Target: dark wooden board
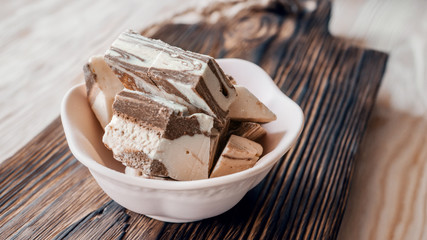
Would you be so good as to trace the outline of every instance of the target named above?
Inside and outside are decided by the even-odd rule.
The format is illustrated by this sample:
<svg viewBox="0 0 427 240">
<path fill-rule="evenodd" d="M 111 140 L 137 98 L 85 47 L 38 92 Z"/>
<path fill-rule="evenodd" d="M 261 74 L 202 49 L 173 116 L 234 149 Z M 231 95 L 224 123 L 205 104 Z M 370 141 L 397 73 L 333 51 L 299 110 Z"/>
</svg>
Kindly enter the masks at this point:
<svg viewBox="0 0 427 240">
<path fill-rule="evenodd" d="M 275 166 L 267 177 L 244 197 L 242 201 L 229 211 L 217 217 L 187 224 L 176 224 L 160 222 L 124 209 L 103 193 L 84 166 L 74 159 L 67 146 L 59 118 L 26 146 L 0 166 L 0 238 L 39 239 L 53 238 L 66 239 L 115 239 L 120 238 L 159 239 L 336 239 L 346 204 L 355 155 L 365 129 L 381 81 L 388 55 L 379 52 L 353 47 L 344 40 L 333 38 L 327 30 L 331 5 L 324 0 L 313 13 L 291 14 L 280 4 L 245 9 L 230 17 L 221 13 L 229 4 L 214 5 L 204 12 L 206 19 L 212 14 L 221 14 L 218 23 L 213 24 L 203 21 L 193 24 L 182 24 L 167 22 L 147 28 L 142 34 L 161 39 L 189 50 L 205 53 L 217 57 L 237 57 L 255 62 L 267 71 L 281 89 L 301 106 L 305 114 L 305 127 L 298 142 Z"/>
</svg>

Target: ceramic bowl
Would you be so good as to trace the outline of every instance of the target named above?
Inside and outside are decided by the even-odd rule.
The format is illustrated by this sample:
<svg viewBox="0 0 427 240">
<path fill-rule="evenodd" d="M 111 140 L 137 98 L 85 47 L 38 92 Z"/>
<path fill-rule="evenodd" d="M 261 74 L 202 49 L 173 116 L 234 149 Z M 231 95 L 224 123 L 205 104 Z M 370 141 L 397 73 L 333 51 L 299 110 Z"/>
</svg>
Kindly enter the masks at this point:
<svg viewBox="0 0 427 240">
<path fill-rule="evenodd" d="M 266 176 L 273 166 L 297 140 L 303 125 L 303 114 L 299 106 L 281 92 L 276 86 L 270 77 L 258 66 L 248 61 L 237 59 L 219 59 L 218 62 L 226 74 L 233 76 L 237 83 L 246 87 L 277 115 L 277 120 L 264 125 L 268 135 L 263 139 L 264 154 L 253 168 L 230 175 L 209 179 L 190 181 L 169 181 L 140 178 L 124 174 L 124 168 L 122 164 L 112 158 L 112 153 L 105 148 L 101 140 L 103 132 L 90 108 L 86 96 L 85 84 L 78 85 L 69 90 L 62 101 L 61 117 L 66 137 L 71 151 L 76 158 L 88 168 L 96 181 L 106 194 L 119 204 L 132 211 L 160 220 L 170 222 L 190 222 L 216 216 L 228 210 L 238 203 L 250 189 L 254 187 Z"/>
</svg>

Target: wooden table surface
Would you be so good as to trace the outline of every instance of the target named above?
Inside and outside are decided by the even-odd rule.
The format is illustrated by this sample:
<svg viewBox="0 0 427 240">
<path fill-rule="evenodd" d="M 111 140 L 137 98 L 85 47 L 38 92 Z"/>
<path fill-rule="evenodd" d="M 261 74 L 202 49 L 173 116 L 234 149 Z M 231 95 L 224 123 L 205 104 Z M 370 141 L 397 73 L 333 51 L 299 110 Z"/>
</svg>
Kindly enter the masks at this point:
<svg viewBox="0 0 427 240">
<path fill-rule="evenodd" d="M 240 226 L 248 216 L 240 217 L 230 217 L 251 204 L 260 187 L 248 194 L 236 209 L 215 219 L 193 224 L 163 224 L 124 210 L 104 195 L 83 166 L 73 159 L 67 148 L 59 122 L 53 120 L 58 116 L 60 99 L 69 87 L 82 81 L 81 67 L 90 55 L 102 53 L 119 33 L 126 28 L 142 29 L 192 5 L 192 11 L 203 14 L 180 14 L 173 23 L 194 23 L 203 19 L 211 23 L 221 18 L 215 10 L 202 8 L 196 1 L 183 1 L 143 2 L 123 1 L 119 4 L 115 2 L 88 1 L 60 2 L 47 1 L 15 2 L 9 1 L 2 4 L 0 24 L 5 31 L 0 38 L 0 70 L 2 74 L 1 87 L 0 129 L 3 134 L 0 144 L 4 158 L 14 155 L 1 166 L 0 207 L 1 236 L 42 236 L 46 237 L 107 236 L 123 236 L 133 238 L 139 236 L 168 238 L 176 234 L 183 237 L 202 236 L 230 237 L 238 235 L 227 235 L 225 229 Z M 319 214 L 320 223 L 310 232 L 340 239 L 427 239 L 427 193 L 427 152 L 426 147 L 427 125 L 423 95 L 425 88 L 424 63 L 415 52 L 425 46 L 417 40 L 419 36 L 408 35 L 408 43 L 404 41 L 380 50 L 391 50 L 387 72 L 361 147 L 357 148 L 359 140 L 355 144 L 353 151 L 357 151 L 354 170 L 350 195 L 343 193 L 336 195 L 343 197 L 344 203 L 328 205 L 330 209 L 339 209 L 334 214 Z M 275 207 L 267 209 L 274 217 L 263 223 L 273 227 L 273 231 L 261 230 L 262 224 L 240 236 L 275 237 L 286 236 L 308 238 L 317 235 L 305 235 L 301 232 L 313 223 L 302 221 L 308 218 L 300 208 L 292 209 L 293 205 L 285 204 L 279 209 Z M 334 34 L 353 37 L 351 29 L 361 29 L 366 23 L 356 26 L 352 19 L 360 19 L 366 11 L 373 21 L 372 13 L 382 12 L 373 7 L 375 1 L 362 1 L 350 6 L 343 1 L 335 1 L 330 28 Z M 235 47 L 225 46 L 228 51 L 221 52 L 219 46 L 201 49 L 216 56 L 236 56 L 249 59 L 260 64 L 271 75 L 280 68 L 271 67 L 277 59 L 261 57 L 266 55 L 283 56 L 284 53 L 264 52 L 264 47 L 252 48 L 257 41 L 248 41 L 241 46 L 252 50 L 246 53 Z M 306 107 L 306 113 L 312 111 L 303 98 L 307 86 L 294 85 L 279 75 L 273 76 L 282 89 Z M 285 40 L 292 31 L 292 21 L 282 21 L 278 39 Z M 381 41 L 368 34 L 365 42 L 346 40 L 345 47 L 351 42 L 366 47 Z M 250 1 L 222 12 L 227 17 L 234 16 L 239 10 L 255 3 Z M 162 32 L 152 26 L 148 35 L 157 33 L 162 39 L 182 25 L 171 25 L 175 27 Z M 285 165 L 275 167 L 276 176 L 286 180 L 290 176 L 280 171 L 292 165 Z M 13 154 L 52 121 L 51 126 L 19 152 Z M 293 189 L 291 184 L 270 193 L 280 196 Z M 301 175 L 303 182 L 308 183 L 317 177 L 308 171 Z M 265 37 L 275 32 L 266 31 L 271 28 L 260 27 L 255 33 Z M 303 187 L 297 183 L 295 196 L 304 200 Z M 217 230 L 203 231 L 205 225 L 217 223 Z M 287 155 L 283 163 L 296 159 L 307 162 L 307 157 L 293 158 Z M 281 69 L 282 76 L 301 73 L 286 72 L 293 68 Z M 63 194 L 57 200 L 51 197 L 60 190 Z M 347 208 L 341 225 L 341 220 L 347 196 Z M 343 31 L 343 27 L 350 22 L 354 25 Z M 180 37 L 178 32 L 170 41 L 174 42 Z M 329 215 L 337 217 L 328 220 L 320 220 Z M 189 46 L 182 42 L 183 46 L 196 49 L 202 46 Z M 414 0 L 412 6 L 425 6 Z M 409 88 L 404 81 L 408 78 L 416 82 L 409 82 Z M 360 12 L 359 18 L 354 16 L 355 8 Z M 305 68 L 318 66 L 306 62 Z M 268 219 L 253 215 L 249 219 Z M 417 31 L 418 35 L 425 36 L 426 31 Z M 263 184 L 275 184 L 274 178 Z M 406 76 L 398 66 L 405 66 Z M 349 179 L 351 171 L 341 176 Z M 358 118 L 362 125 L 367 122 L 363 118 Z M 100 231 L 89 231 L 96 225 Z M 87 193 L 95 198 L 87 198 L 82 192 Z M 41 159 L 52 161 L 46 163 L 36 161 Z M 43 223 L 49 222 L 50 226 L 44 229 Z M 347 181 L 343 189 L 347 191 L 349 186 Z M 301 55 L 290 55 L 293 60 Z M 412 17 L 421 16 L 415 11 Z M 76 174 L 76 178 L 70 178 L 70 174 Z M 399 6 L 406 11 L 409 7 Z M 216 29 L 220 35 L 223 29 Z M 282 213 L 290 214 L 283 218 Z M 266 198 L 270 192 L 264 192 Z M 388 11 L 397 10 L 389 7 Z M 233 38 L 233 34 L 225 36 Z"/>
</svg>

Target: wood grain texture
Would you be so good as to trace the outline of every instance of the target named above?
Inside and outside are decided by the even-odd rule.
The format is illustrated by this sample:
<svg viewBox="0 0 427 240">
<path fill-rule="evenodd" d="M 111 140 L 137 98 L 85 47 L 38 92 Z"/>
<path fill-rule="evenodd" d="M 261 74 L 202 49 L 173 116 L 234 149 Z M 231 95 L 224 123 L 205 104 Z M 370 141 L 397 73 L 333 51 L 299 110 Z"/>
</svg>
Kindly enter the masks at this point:
<svg viewBox="0 0 427 240">
<path fill-rule="evenodd" d="M 427 150 L 426 146 L 427 140 L 427 120 L 392 108 L 386 102 L 378 101 L 368 126 L 368 130 L 360 148 L 364 149 L 358 153 L 356 166 L 350 194 L 348 205 L 339 234 L 339 239 L 367 239 L 371 240 L 380 239 L 401 240 L 399 239 L 422 240 L 427 239 Z"/>
<path fill-rule="evenodd" d="M 202 14 L 201 19 L 210 19 L 215 14 L 218 22 L 201 21 L 195 24 L 185 24 L 175 20 L 153 26 L 142 33 L 188 49 L 218 57 L 239 57 L 255 62 L 266 70 L 282 90 L 303 108 L 305 115 L 305 127 L 296 145 L 284 156 L 263 181 L 246 195 L 238 205 L 220 216 L 188 224 L 174 224 L 157 221 L 128 211 L 108 199 L 95 184 L 85 168 L 76 162 L 67 149 L 59 121 L 56 121 L 28 146 L 1 166 L 4 187 L 0 193 L 1 212 L 0 233 L 6 237 L 53 237 L 74 239 L 83 238 L 197 239 L 336 239 L 347 200 L 355 153 L 360 143 L 380 84 L 387 58 L 383 53 L 352 47 L 347 42 L 331 37 L 327 30 L 331 4 L 323 2 L 313 14 L 291 15 L 279 4 L 262 7 L 247 8 L 232 15 L 221 14 L 233 3 L 216 4 Z M 37 168 L 28 172 L 19 172 L 19 166 L 28 169 L 27 165 Z M 29 181 L 35 184 L 24 188 Z M 185 19 L 184 15 L 174 19 Z M 47 205 L 35 204 L 42 202 Z"/>
<path fill-rule="evenodd" d="M 333 36 L 340 36 L 366 47 L 390 52 L 387 67 L 368 128 L 357 157 L 346 211 L 344 215 L 338 238 L 344 240 L 374 240 L 378 239 L 399 240 L 427 240 L 427 83 L 427 14 L 419 14 L 427 9 L 427 1 L 413 0 L 402 1 L 362 0 L 356 2 L 345 0 L 335 0 L 329 28 Z"/>
<path fill-rule="evenodd" d="M 90 176 L 89 171 L 70 154 L 59 119 L 57 119 L 39 135 L 16 154 L 1 165 L 0 170 L 0 239 L 11 238 L 27 239 L 31 238 L 48 239 L 58 234 L 68 226 L 80 220 L 80 218 L 96 210 L 109 199 Z"/>
</svg>

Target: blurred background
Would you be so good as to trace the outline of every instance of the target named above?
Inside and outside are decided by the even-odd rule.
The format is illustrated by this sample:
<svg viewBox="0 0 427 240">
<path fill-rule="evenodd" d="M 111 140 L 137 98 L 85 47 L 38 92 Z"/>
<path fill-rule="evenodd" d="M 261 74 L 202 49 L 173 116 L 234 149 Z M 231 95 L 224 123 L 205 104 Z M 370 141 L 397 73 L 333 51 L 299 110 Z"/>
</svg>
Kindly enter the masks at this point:
<svg viewBox="0 0 427 240">
<path fill-rule="evenodd" d="M 387 52 L 389 56 L 387 68 L 367 131 L 362 145 L 358 152 L 348 204 L 338 239 L 427 239 L 427 42 L 427 0 L 334 0 L 332 4 L 332 13 L 329 29 L 334 36 L 344 38 L 358 46 Z M 147 1 L 126 0 L 118 1 L 81 0 L 77 1 L 52 0 L 12 1 L 3 1 L 0 10 L 0 127 L 0 162 L 11 156 L 59 116 L 61 100 L 66 91 L 74 85 L 83 82 L 82 66 L 90 56 L 103 53 L 120 32 L 126 29 L 140 30 L 156 22 L 163 21 L 187 9 L 200 10 L 214 1 L 179 0 Z M 268 1 L 246 1 L 244 5 L 261 4 Z M 305 0 L 309 7 L 316 6 Z"/>
</svg>

